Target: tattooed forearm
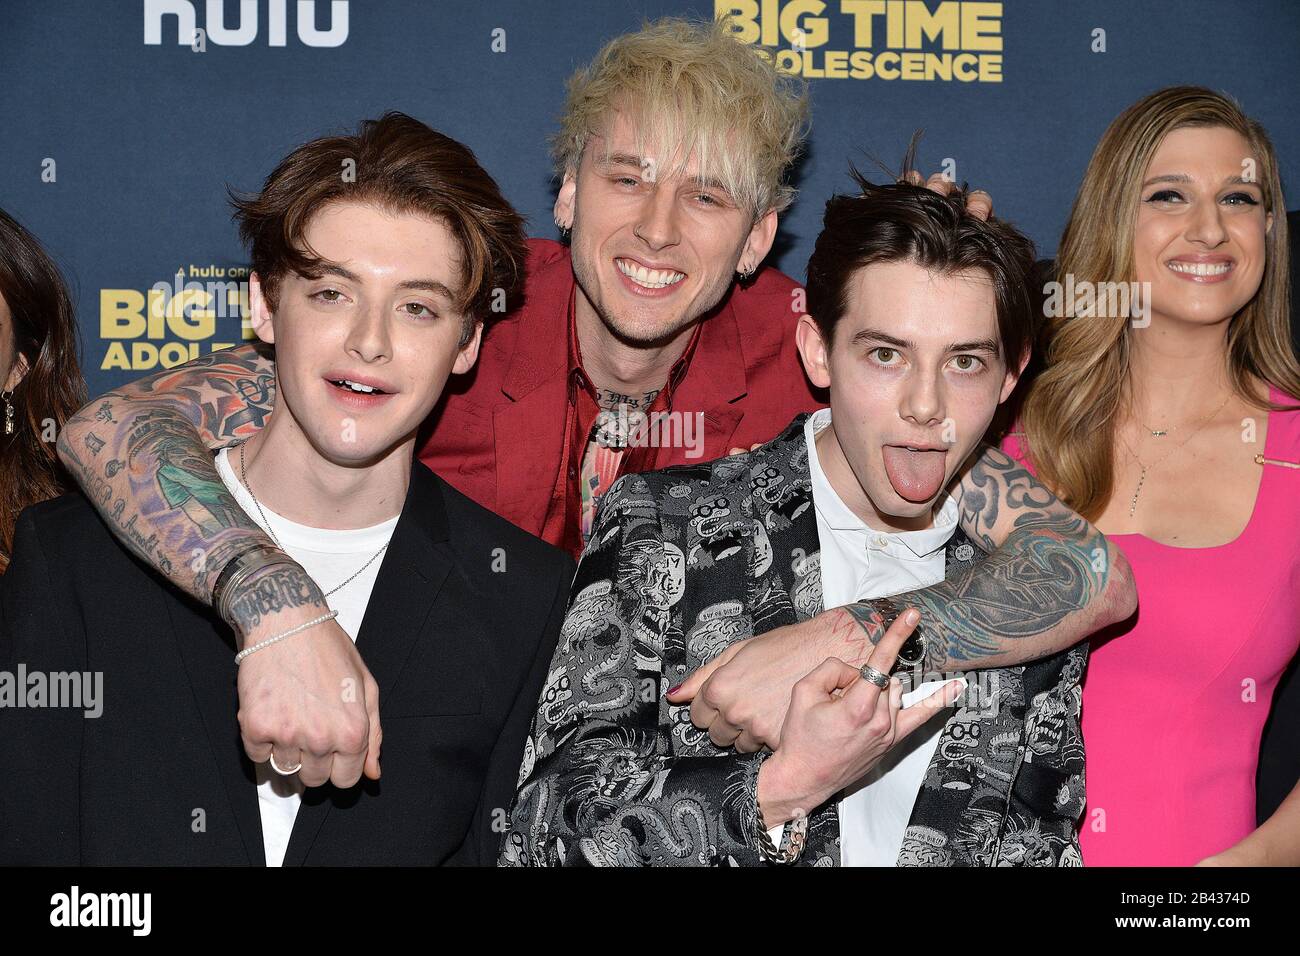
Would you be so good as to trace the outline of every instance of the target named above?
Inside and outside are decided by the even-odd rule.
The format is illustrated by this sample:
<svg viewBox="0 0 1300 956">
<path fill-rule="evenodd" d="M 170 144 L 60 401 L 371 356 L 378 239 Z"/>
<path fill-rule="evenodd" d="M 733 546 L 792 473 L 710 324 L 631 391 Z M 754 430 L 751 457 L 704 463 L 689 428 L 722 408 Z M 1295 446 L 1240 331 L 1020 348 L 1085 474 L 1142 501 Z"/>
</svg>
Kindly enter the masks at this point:
<svg viewBox="0 0 1300 956">
<path fill-rule="evenodd" d="M 274 365 L 249 345 L 205 356 L 178 368 L 166 370 L 96 398 L 68 421 L 58 438 L 59 457 L 124 546 L 185 591 L 207 603 L 217 575 L 231 557 L 254 544 L 275 545 L 240 508 L 219 477 L 210 451 L 257 432 L 274 408 Z"/>
<path fill-rule="evenodd" d="M 1088 558 L 1096 542 L 1055 535 L 1045 528 L 1038 531 L 1019 532 L 992 556 L 934 587 L 898 597 L 919 607 L 928 640 L 926 666 L 936 670 L 966 666 L 998 666 L 1031 660 L 1068 647 L 1109 622 L 1103 597 L 1110 574 L 1109 561 L 1095 567 Z M 1105 554 L 1104 540 L 1099 545 Z"/>
<path fill-rule="evenodd" d="M 246 635 L 258 627 L 266 616 L 291 609 L 308 606 L 318 606 L 324 612 L 328 607 L 319 587 L 300 567 L 289 565 L 274 565 L 265 569 L 246 582 L 232 602 L 232 624 L 240 635 Z"/>
<path fill-rule="evenodd" d="M 196 430 L 203 444 L 214 451 L 260 431 L 275 406 L 275 366 L 269 354 L 263 355 L 251 343 L 218 352 L 140 380 L 123 391 L 131 401 L 159 400 L 180 411 Z"/>
<path fill-rule="evenodd" d="M 899 608 L 915 605 L 923 615 L 918 630 L 926 633 L 926 669 L 936 671 L 1012 665 L 1043 657 L 1073 645 L 1100 628 L 1130 615 L 1137 603 L 1127 560 L 1089 522 L 1073 512 L 1017 462 L 995 449 L 985 448 L 959 484 L 960 525 L 991 556 L 931 587 L 892 596 L 889 601 Z M 879 641 L 889 623 L 869 600 L 845 608 L 872 644 Z"/>
</svg>

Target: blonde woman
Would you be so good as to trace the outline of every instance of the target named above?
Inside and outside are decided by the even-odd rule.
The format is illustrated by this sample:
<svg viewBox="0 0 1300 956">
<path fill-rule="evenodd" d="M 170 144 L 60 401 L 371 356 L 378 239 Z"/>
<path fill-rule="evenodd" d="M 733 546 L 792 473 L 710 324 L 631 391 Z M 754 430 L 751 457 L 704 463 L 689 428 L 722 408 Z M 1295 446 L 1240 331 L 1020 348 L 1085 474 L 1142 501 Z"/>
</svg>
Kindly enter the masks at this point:
<svg viewBox="0 0 1300 956">
<path fill-rule="evenodd" d="M 1202 88 L 1175 87 L 1149 94 L 1116 119 L 1098 144 L 1071 213 L 1045 303 L 1050 319 L 1045 368 L 1026 395 L 1019 425 L 1003 445 L 1124 551 L 1136 577 L 1140 608 L 1130 620 L 1094 635 L 1081 721 L 1087 750 L 1087 801 L 1079 842 L 1086 865 L 1300 864 L 1300 787 L 1267 822 L 1255 828 L 1255 782 L 1260 737 L 1278 679 L 1300 644 L 1300 369 L 1289 342 L 1287 222 L 1276 159 L 1266 132 L 1227 97 Z"/>
</svg>

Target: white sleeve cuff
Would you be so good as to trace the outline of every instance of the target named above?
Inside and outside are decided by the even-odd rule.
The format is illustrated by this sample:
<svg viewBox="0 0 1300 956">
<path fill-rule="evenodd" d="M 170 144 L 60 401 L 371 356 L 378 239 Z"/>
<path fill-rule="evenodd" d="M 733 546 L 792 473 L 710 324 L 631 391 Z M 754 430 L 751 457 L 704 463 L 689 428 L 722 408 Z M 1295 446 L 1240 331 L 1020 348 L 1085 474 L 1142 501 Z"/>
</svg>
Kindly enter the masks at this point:
<svg viewBox="0 0 1300 956">
<path fill-rule="evenodd" d="M 768 835 L 771 840 L 773 845 L 779 849 L 785 832 L 786 824 L 782 823 L 768 830 Z"/>
</svg>

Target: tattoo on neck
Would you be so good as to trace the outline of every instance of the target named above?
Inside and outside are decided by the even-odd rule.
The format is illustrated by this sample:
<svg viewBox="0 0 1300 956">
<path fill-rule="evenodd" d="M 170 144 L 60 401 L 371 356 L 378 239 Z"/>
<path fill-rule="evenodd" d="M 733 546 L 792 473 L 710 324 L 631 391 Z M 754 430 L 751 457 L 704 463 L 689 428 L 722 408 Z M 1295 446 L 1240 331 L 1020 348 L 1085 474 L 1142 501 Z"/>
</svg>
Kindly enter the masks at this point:
<svg viewBox="0 0 1300 956">
<path fill-rule="evenodd" d="M 645 392 L 642 396 L 637 397 L 617 392 L 613 390 L 596 387 L 597 402 L 600 407 L 607 409 L 615 409 L 621 405 L 633 409 L 649 408 L 657 397 L 662 389 L 657 389 Z"/>
</svg>

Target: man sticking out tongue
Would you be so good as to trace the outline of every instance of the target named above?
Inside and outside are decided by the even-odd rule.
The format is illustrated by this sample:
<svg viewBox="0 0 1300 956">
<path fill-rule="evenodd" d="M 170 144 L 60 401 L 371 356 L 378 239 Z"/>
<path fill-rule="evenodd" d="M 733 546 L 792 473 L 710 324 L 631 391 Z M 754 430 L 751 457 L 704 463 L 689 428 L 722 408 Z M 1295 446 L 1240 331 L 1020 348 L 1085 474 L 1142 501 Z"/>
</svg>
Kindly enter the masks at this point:
<svg viewBox="0 0 1300 956">
<path fill-rule="evenodd" d="M 798 330 L 799 345 L 814 384 L 831 387 L 831 420 L 817 435 L 817 451 L 829 481 L 846 506 L 869 530 L 890 533 L 928 529 L 948 496 L 943 494 L 979 443 L 996 408 L 1013 390 L 1024 360 L 1008 362 L 1003 355 L 994 283 L 985 268 L 935 268 L 915 256 L 866 262 L 843 285 L 844 309 L 834 324 L 804 316 Z"/>
</svg>

